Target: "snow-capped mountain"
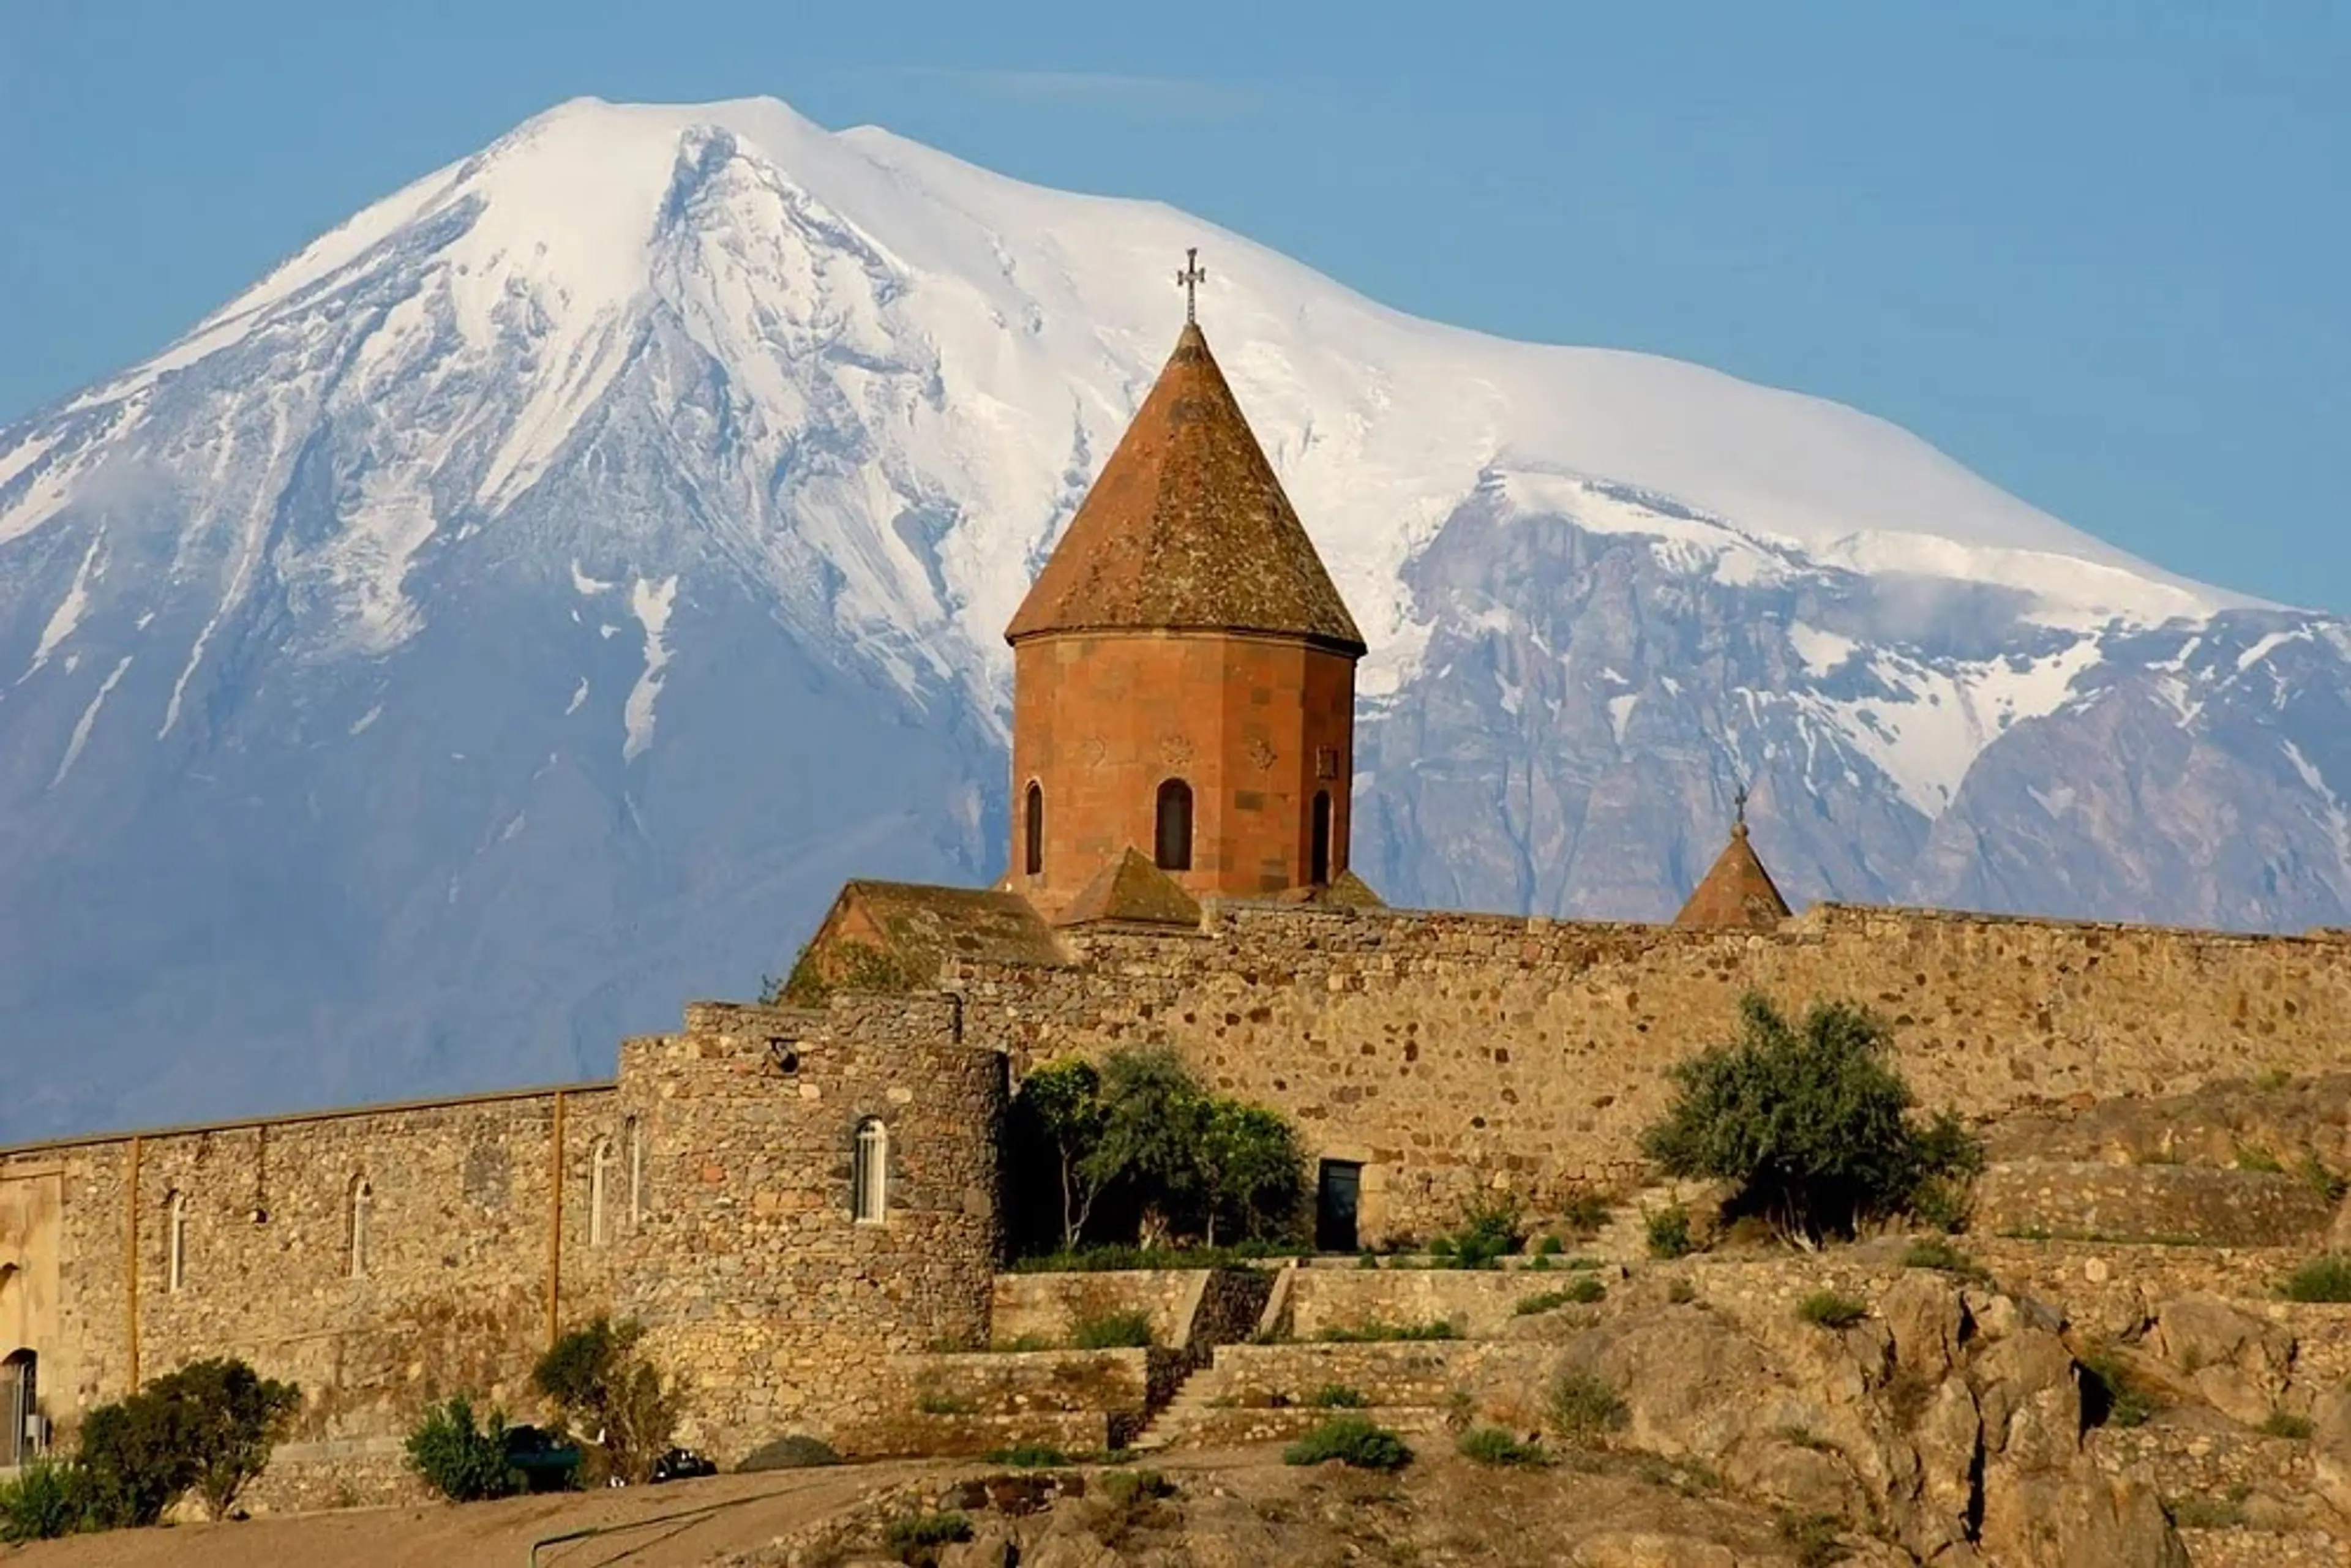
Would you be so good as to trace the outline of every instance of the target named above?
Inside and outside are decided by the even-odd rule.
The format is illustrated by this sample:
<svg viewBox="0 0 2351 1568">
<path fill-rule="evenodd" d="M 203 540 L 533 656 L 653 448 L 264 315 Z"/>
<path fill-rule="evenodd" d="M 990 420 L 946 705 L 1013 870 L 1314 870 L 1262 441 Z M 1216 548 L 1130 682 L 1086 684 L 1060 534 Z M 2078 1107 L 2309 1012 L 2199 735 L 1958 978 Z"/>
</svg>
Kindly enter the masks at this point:
<svg viewBox="0 0 2351 1568">
<path fill-rule="evenodd" d="M 621 1031 L 666 1026 L 688 995 L 742 995 L 779 968 L 847 874 L 983 882 L 1000 871 L 1008 665 L 999 631 L 1175 340 L 1184 247 L 1203 248 L 1202 323 L 1367 636 L 1356 864 L 1395 902 L 1644 916 L 1667 914 L 1719 844 L 1734 779 L 1754 780 L 1756 840 L 1790 894 L 2281 928 L 2342 922 L 2351 895 L 2351 630 L 2164 574 L 1994 489 L 1906 433 L 1847 409 L 1640 354 L 1512 343 L 1407 318 L 1168 207 L 1030 188 L 870 128 L 832 134 L 762 100 L 684 108 L 569 103 L 360 213 L 147 362 L 0 432 L 0 1030 L 16 1092 L 0 1113 L 5 1134 L 601 1074 Z"/>
</svg>

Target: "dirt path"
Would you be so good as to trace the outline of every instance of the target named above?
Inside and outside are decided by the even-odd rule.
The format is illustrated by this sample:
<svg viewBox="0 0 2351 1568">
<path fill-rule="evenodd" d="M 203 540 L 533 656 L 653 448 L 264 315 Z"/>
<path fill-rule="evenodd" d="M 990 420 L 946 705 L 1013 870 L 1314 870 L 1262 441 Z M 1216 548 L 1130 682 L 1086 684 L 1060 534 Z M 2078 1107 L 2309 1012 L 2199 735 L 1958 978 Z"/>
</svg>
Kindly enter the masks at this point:
<svg viewBox="0 0 2351 1568">
<path fill-rule="evenodd" d="M 910 1462 L 724 1477 L 660 1487 L 525 1498 L 462 1507 L 433 1506 L 354 1511 L 230 1523 L 116 1531 L 0 1552 L 0 1562 L 17 1568 L 517 1568 L 529 1561 L 532 1542 L 588 1527 L 623 1527 L 608 1533 L 546 1547 L 537 1556 L 543 1568 L 685 1568 L 751 1548 L 829 1514 L 872 1490 L 944 1467 Z"/>
</svg>

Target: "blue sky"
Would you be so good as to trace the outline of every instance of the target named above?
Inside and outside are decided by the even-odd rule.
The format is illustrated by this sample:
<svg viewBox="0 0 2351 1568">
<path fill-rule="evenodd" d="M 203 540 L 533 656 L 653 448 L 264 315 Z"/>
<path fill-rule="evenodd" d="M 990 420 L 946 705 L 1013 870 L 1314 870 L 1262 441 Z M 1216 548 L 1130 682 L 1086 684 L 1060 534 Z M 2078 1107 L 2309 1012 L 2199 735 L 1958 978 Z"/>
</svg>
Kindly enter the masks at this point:
<svg viewBox="0 0 2351 1568">
<path fill-rule="evenodd" d="M 1912 428 L 2001 484 L 2097 535 L 2185 573 L 2300 603 L 2351 612 L 2351 5 L 2338 0 L 2069 0 L 1720 4 L 1041 3 L 709 0 L 688 8 L 578 0 L 352 6 L 264 0 L 0 4 L 0 421 L 152 351 L 277 259 L 364 204 L 569 96 L 684 100 L 771 93 L 830 126 L 873 121 L 1003 172 L 1057 186 L 1162 198 L 1276 246 L 1394 306 L 1511 336 L 1659 351 L 1852 403 Z"/>
</svg>

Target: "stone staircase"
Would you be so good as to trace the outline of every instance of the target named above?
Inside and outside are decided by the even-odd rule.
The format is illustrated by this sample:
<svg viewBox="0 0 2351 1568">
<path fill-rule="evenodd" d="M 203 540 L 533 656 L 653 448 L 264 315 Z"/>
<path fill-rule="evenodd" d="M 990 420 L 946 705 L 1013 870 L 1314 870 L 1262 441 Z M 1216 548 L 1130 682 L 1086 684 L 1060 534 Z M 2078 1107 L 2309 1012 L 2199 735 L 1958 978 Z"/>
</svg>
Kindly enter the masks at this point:
<svg viewBox="0 0 2351 1568">
<path fill-rule="evenodd" d="M 1234 1402 L 1226 1375 L 1212 1362 L 1194 1372 L 1128 1445 L 1133 1451 L 1155 1451 L 1171 1448 L 1217 1448 L 1293 1440 L 1334 1417 L 1358 1415 L 1385 1428 L 1406 1435 L 1441 1434 L 1449 1428 L 1451 1411 L 1434 1406 L 1401 1405 L 1325 1406 L 1310 1404 L 1244 1405 Z"/>
</svg>

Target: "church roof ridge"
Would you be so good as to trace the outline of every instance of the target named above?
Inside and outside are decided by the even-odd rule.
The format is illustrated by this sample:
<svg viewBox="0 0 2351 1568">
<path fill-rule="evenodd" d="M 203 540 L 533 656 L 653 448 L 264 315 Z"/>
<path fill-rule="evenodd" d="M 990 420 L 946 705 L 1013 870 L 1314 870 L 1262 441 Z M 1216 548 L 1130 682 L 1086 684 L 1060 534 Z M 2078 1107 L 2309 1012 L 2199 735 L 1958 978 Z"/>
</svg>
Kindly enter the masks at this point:
<svg viewBox="0 0 2351 1568">
<path fill-rule="evenodd" d="M 1743 790 L 1729 841 L 1674 920 L 1677 926 L 1776 928 L 1792 912 L 1750 841 Z"/>
<path fill-rule="evenodd" d="M 1196 323 L 1187 320 L 1166 363 L 1006 631 L 1009 643 L 1052 632 L 1132 630 L 1228 631 L 1295 636 L 1358 655 L 1366 648 L 1361 633 L 1252 431 Z"/>
</svg>

